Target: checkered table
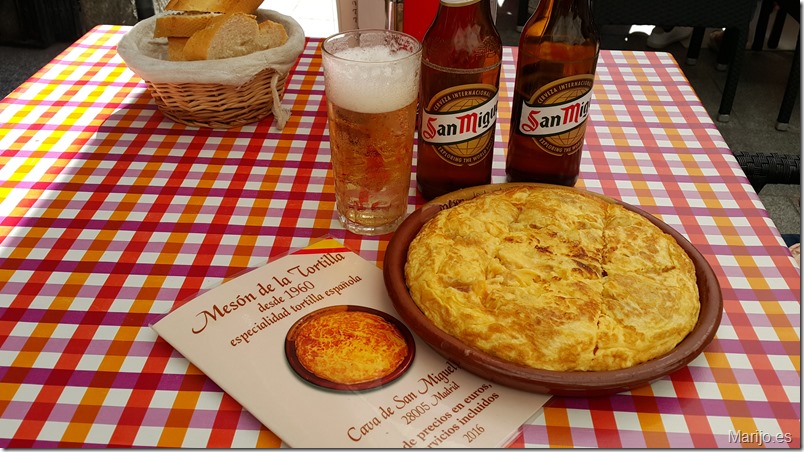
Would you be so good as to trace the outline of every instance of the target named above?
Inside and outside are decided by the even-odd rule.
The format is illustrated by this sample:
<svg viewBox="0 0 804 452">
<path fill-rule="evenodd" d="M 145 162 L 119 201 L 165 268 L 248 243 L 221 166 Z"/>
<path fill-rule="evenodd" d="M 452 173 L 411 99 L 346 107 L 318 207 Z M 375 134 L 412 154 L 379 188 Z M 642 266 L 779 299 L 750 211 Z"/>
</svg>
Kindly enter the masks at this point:
<svg viewBox="0 0 804 452">
<path fill-rule="evenodd" d="M 271 120 L 230 130 L 197 129 L 172 122 L 158 112 L 142 81 L 126 67 L 114 48 L 128 27 L 98 26 L 0 102 L 0 447 L 256 447 L 280 445 L 280 440 L 147 327 L 176 302 L 328 234 L 380 266 L 389 237 L 360 237 L 344 231 L 335 216 L 319 40 L 310 40 L 289 78 L 283 103 L 293 114 L 284 131 L 273 129 Z M 639 206 L 683 233 L 710 262 L 723 289 L 724 315 L 715 340 L 691 365 L 647 387 L 606 398 L 555 398 L 520 431 L 514 446 L 669 447 L 738 447 L 759 445 L 800 448 L 800 273 L 782 239 L 676 62 L 666 53 L 602 51 L 578 186 Z M 493 179 L 504 182 L 504 160 L 513 92 L 515 49 L 505 48 Z M 410 209 L 422 204 L 411 181 Z"/>
</svg>

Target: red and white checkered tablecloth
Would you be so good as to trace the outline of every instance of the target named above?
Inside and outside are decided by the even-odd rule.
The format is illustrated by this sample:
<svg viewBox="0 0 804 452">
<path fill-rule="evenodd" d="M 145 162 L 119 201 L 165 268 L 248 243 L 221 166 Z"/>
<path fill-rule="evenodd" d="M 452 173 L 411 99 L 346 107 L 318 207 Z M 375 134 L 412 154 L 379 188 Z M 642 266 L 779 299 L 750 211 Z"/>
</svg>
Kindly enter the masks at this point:
<svg viewBox="0 0 804 452">
<path fill-rule="evenodd" d="M 197 129 L 172 122 L 158 112 L 143 82 L 126 67 L 114 48 L 128 27 L 99 26 L 75 43 L 0 103 L 0 447 L 255 447 L 279 445 L 279 439 L 147 327 L 180 300 L 328 234 L 380 266 L 389 237 L 360 237 L 344 231 L 335 216 L 319 40 L 309 40 L 289 79 L 283 103 L 293 114 L 283 132 L 272 128 L 272 119 L 230 130 Z M 555 398 L 522 429 L 513 446 L 684 447 L 800 446 L 800 273 L 779 234 L 676 62 L 666 53 L 602 51 L 578 186 L 639 206 L 683 233 L 711 263 L 722 287 L 724 306 L 723 322 L 712 344 L 691 365 L 647 387 L 605 398 Z M 514 79 L 514 48 L 505 48 L 493 181 L 504 182 L 504 156 Z M 410 210 L 422 203 L 411 181 Z"/>
</svg>

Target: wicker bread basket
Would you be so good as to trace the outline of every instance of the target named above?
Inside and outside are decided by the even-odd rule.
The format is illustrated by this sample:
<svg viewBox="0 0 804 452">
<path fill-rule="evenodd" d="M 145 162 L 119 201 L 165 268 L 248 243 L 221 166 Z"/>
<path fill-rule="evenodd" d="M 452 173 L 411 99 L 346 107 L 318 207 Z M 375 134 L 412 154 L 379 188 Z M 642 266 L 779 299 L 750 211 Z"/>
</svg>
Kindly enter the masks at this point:
<svg viewBox="0 0 804 452">
<path fill-rule="evenodd" d="M 159 110 L 170 119 L 191 126 L 214 128 L 231 128 L 257 122 L 273 114 L 276 126 L 281 129 L 290 115 L 280 104 L 284 93 L 287 74 L 300 55 L 304 45 L 304 34 L 298 23 L 290 17 L 269 10 L 257 10 L 258 20 L 270 19 L 284 25 L 288 35 L 288 41 L 282 46 L 239 57 L 204 61 L 167 61 L 167 40 L 153 37 L 155 17 L 143 20 L 133 27 L 123 38 L 118 46 L 118 53 L 132 71 L 143 78 Z"/>
</svg>

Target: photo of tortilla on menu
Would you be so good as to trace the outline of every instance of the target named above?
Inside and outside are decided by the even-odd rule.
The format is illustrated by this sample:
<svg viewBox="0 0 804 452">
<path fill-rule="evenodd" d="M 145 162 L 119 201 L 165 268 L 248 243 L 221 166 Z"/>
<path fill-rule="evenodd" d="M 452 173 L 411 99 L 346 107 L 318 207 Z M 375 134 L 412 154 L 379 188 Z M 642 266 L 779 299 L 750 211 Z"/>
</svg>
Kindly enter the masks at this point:
<svg viewBox="0 0 804 452">
<path fill-rule="evenodd" d="M 325 239 L 243 274 L 201 294 L 175 308 L 150 327 L 292 448 L 342 447 L 347 448 L 380 447 L 502 447 L 512 441 L 522 424 L 543 406 L 550 396 L 525 392 L 492 383 L 459 368 L 456 364 L 438 354 L 408 329 L 398 317 L 385 288 L 381 270 L 334 239 Z"/>
</svg>

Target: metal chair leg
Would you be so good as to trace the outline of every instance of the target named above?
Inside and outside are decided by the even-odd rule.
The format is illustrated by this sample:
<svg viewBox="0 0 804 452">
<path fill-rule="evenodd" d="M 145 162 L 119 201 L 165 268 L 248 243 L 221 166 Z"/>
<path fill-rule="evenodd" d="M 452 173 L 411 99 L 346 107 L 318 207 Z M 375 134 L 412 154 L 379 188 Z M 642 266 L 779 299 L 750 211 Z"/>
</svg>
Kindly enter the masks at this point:
<svg viewBox="0 0 804 452">
<path fill-rule="evenodd" d="M 689 65 L 693 65 L 697 64 L 697 60 L 699 56 L 703 41 L 706 28 L 702 27 L 694 27 L 693 32 L 691 36 L 687 53 L 687 57 L 686 62 Z"/>
<path fill-rule="evenodd" d="M 731 55 L 730 60 L 725 60 L 731 62 L 728 66 L 728 71 L 717 119 L 721 122 L 728 122 L 736 93 L 742 67 L 747 39 L 747 30 L 737 27 L 726 29 L 723 43 L 724 47 L 721 47 L 718 57 L 719 62 L 722 54 Z"/>
<path fill-rule="evenodd" d="M 777 12 L 772 26 L 770 35 L 768 37 L 768 42 L 767 44 L 769 49 L 774 49 L 778 48 L 786 19 L 788 14 L 780 8 Z"/>
<path fill-rule="evenodd" d="M 738 37 L 736 29 L 732 28 L 726 28 L 724 31 L 723 38 L 717 57 L 717 64 L 716 69 L 719 71 L 725 71 L 732 60 L 735 53 L 735 47 Z"/>
<path fill-rule="evenodd" d="M 529 4 L 528 0 L 518 0 L 516 27 L 517 32 L 522 30 L 530 15 L 528 5 Z"/>
<path fill-rule="evenodd" d="M 800 38 L 799 36 L 794 50 L 793 59 L 783 99 L 777 119 L 776 129 L 780 131 L 788 131 L 790 118 L 797 99 L 799 94 L 800 84 Z"/>
<path fill-rule="evenodd" d="M 760 11 L 756 24 L 754 37 L 751 49 L 757 51 L 763 49 L 765 37 L 771 13 L 775 4 L 775 0 L 762 0 Z"/>
</svg>

